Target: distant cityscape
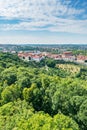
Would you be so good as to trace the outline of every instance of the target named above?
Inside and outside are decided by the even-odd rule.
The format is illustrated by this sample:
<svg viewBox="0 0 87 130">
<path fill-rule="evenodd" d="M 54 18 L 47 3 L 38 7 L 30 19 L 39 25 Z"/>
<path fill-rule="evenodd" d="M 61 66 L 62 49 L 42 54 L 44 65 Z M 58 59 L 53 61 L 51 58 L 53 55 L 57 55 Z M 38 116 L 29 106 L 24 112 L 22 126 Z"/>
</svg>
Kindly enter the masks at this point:
<svg viewBox="0 0 87 130">
<path fill-rule="evenodd" d="M 0 45 L 0 51 L 4 53 L 8 53 L 8 52 L 13 54 L 17 54 L 19 58 L 25 61 L 34 61 L 39 62 L 43 59 L 46 58 L 50 58 L 56 60 L 61 60 L 73 62 L 82 63 L 87 64 L 87 57 L 86 53 L 87 49 L 87 45 L 65 45 L 67 44 L 61 45 L 55 45 L 57 44 L 51 45 L 46 45 L 42 44 L 38 45 L 40 44 L 32 45 L 33 44 L 27 45 L 28 44 L 22 45 L 9 45 L 5 44 L 7 45 Z M 84 54 L 79 54 L 81 53 L 75 54 L 73 54 L 73 50 L 84 51 Z"/>
<path fill-rule="evenodd" d="M 18 53 L 18 57 L 25 61 L 34 61 L 39 62 L 46 57 L 49 58 L 56 60 L 61 60 L 73 62 L 81 63 L 85 63 L 86 65 L 87 61 L 87 56 L 81 55 L 76 55 L 78 56 L 73 55 L 71 51 L 66 51 L 68 52 L 64 52 L 61 54 L 53 54 L 46 52 L 36 52 L 38 53 L 30 52 L 31 53 L 27 52 L 20 52 Z"/>
</svg>

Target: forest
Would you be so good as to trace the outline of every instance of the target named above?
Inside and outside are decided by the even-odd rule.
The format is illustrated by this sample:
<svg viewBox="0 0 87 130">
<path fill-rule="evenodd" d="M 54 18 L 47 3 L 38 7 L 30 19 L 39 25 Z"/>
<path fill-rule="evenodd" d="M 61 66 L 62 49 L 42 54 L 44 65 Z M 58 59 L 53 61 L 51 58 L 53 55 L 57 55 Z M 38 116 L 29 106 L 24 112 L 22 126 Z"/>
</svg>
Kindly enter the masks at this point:
<svg viewBox="0 0 87 130">
<path fill-rule="evenodd" d="M 25 62 L 18 58 L 19 57 L 15 54 L 5 53 L 0 53 L 0 130 L 87 130 L 87 66 L 78 65 L 78 64 L 61 61 L 55 61 L 51 59 L 47 59 L 43 60 L 39 63 L 33 62 L 35 61 Z"/>
</svg>

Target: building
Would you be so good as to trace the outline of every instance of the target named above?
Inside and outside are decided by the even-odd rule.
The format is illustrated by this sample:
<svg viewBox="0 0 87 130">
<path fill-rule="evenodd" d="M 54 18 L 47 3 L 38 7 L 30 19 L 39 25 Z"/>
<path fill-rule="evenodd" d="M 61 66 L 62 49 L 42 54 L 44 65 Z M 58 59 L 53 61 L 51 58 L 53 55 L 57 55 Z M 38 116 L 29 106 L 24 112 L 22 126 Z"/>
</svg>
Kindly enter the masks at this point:
<svg viewBox="0 0 87 130">
<path fill-rule="evenodd" d="M 77 58 L 77 62 L 81 63 L 85 63 L 87 60 L 87 56 L 82 55 L 78 55 Z"/>
<path fill-rule="evenodd" d="M 74 55 L 72 53 L 71 51 L 66 51 L 68 52 L 63 52 L 62 57 L 63 58 L 69 57 Z"/>
<path fill-rule="evenodd" d="M 31 57 L 31 60 L 38 62 L 40 62 L 44 57 L 39 55 L 35 55 Z"/>
<path fill-rule="evenodd" d="M 34 53 L 23 52 L 19 52 L 21 53 L 18 53 L 18 57 L 23 60 L 26 61 L 34 61 L 39 62 L 45 57 L 43 55 Z"/>
<path fill-rule="evenodd" d="M 50 58 L 53 58 L 55 60 L 61 60 L 62 59 L 62 55 L 60 54 L 51 54 Z"/>
<path fill-rule="evenodd" d="M 68 52 L 64 52 L 62 55 L 62 59 L 66 61 L 71 61 L 72 62 L 76 60 L 76 57 L 73 55 L 71 51 L 66 51 Z"/>
</svg>

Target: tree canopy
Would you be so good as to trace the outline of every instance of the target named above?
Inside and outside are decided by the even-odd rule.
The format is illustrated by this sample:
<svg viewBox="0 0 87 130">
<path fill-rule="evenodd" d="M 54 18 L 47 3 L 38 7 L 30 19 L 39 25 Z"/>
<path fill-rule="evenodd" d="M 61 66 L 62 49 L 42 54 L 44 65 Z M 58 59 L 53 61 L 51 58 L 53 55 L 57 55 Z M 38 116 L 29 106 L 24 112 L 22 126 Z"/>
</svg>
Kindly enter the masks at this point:
<svg viewBox="0 0 87 130">
<path fill-rule="evenodd" d="M 56 68 L 54 61 L 49 61 L 48 67 L 48 71 L 46 68 L 47 67 L 39 65 L 42 63 L 34 63 L 38 66 L 33 66 L 29 65 L 32 63 L 26 63 L 21 61 L 17 56 L 9 54 L 0 54 L 0 60 L 1 58 L 0 65 L 0 71 L 1 69 L 0 78 L 0 130 L 87 130 L 87 83 L 86 74 L 84 70 L 83 70 L 81 65 L 80 67 L 79 65 L 80 69 L 77 76 L 77 73 L 72 76 L 72 73 L 69 73 L 64 70 L 60 68 Z M 87 70 L 86 66 L 85 70 Z"/>
</svg>

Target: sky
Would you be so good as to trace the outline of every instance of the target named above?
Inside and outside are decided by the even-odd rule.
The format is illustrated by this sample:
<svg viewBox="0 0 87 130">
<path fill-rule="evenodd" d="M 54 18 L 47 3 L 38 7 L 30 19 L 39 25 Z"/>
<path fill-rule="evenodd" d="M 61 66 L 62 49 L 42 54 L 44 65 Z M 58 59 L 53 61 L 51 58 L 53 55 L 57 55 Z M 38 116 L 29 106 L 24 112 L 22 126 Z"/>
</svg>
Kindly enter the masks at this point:
<svg viewBox="0 0 87 130">
<path fill-rule="evenodd" d="M 87 0 L 0 0 L 0 44 L 6 44 L 8 43 L 12 44 L 31 43 L 48 43 L 52 44 L 54 43 L 59 44 L 57 43 L 66 44 L 71 44 L 76 43 L 83 44 L 87 44 Z"/>
</svg>

